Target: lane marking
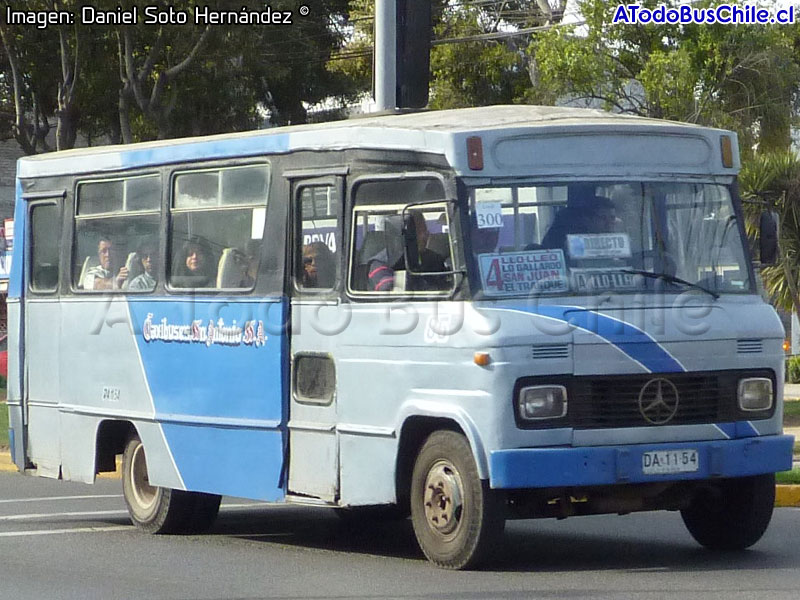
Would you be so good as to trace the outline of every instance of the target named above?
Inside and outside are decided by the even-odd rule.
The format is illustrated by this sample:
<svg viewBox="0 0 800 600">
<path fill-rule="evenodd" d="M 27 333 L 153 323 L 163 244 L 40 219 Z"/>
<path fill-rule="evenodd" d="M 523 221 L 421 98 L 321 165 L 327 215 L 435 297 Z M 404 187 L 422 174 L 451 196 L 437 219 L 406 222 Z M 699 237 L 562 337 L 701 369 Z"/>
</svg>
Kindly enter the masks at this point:
<svg viewBox="0 0 800 600">
<path fill-rule="evenodd" d="M 67 512 L 45 513 L 34 513 L 15 515 L 0 516 L 0 522 L 31 520 L 54 518 L 107 516 L 128 515 L 128 510 L 106 510 L 104 511 L 81 511 Z M 223 504 L 220 509 L 245 508 L 252 508 L 257 507 L 270 506 L 270 503 L 238 503 L 234 504 Z"/>
<path fill-rule="evenodd" d="M 42 497 L 11 499 L 4 499 L 0 500 L 0 504 L 4 504 L 28 502 L 57 501 L 63 500 L 86 499 L 115 498 L 122 498 L 122 494 L 107 494 L 103 495 L 86 495 L 64 496 Z"/>
<path fill-rule="evenodd" d="M 0 516 L 0 522 L 43 519 L 66 517 L 80 517 L 101 516 L 124 515 L 128 514 L 127 510 L 108 510 L 104 511 L 87 511 L 67 512 L 26 514 L 14 515 Z"/>
<path fill-rule="evenodd" d="M 50 535 L 76 533 L 91 533 L 119 531 L 136 529 L 131 525 L 127 526 L 86 527 L 65 529 L 42 530 L 30 531 L 20 531 L 0 532 L 0 538 L 9 537 L 18 537 L 31 536 Z"/>
</svg>

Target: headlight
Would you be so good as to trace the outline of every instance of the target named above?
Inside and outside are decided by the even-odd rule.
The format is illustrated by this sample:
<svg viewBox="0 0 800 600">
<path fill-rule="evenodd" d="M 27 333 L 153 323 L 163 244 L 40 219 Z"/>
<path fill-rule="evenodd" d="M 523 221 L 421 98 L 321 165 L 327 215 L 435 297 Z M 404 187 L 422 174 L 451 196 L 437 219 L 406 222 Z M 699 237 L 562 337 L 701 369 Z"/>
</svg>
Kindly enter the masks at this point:
<svg viewBox="0 0 800 600">
<path fill-rule="evenodd" d="M 567 391 L 564 386 L 554 385 L 544 385 L 527 387 L 521 389 L 517 400 L 518 404 L 518 414 L 522 420 L 538 420 L 564 417 L 567 413 Z"/>
<path fill-rule="evenodd" d="M 746 378 L 739 380 L 738 387 L 738 404 L 740 409 L 744 411 L 761 411 L 771 409 L 773 402 L 773 391 L 772 380 L 768 378 Z"/>
</svg>

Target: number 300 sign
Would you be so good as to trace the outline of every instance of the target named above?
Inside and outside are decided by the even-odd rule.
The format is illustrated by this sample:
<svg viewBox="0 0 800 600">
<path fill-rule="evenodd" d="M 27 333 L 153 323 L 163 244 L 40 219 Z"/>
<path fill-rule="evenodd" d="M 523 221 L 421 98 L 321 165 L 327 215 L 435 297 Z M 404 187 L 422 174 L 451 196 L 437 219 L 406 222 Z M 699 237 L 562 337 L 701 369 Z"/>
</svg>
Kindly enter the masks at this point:
<svg viewBox="0 0 800 600">
<path fill-rule="evenodd" d="M 498 228 L 503 226 L 501 204 L 499 201 L 482 201 L 476 203 L 476 217 L 478 228 Z"/>
</svg>

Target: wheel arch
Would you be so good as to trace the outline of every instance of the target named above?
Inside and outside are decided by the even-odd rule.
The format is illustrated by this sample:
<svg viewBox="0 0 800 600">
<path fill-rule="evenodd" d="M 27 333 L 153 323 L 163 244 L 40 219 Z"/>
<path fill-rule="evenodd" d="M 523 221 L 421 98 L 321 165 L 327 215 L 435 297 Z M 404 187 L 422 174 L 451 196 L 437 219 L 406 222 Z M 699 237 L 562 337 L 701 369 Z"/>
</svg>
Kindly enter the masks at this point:
<svg viewBox="0 0 800 600">
<path fill-rule="evenodd" d="M 439 430 L 450 430 L 465 435 L 470 446 L 480 479 L 488 479 L 489 475 L 488 462 L 483 444 L 474 422 L 460 409 L 442 410 L 442 406 L 431 407 L 417 404 L 414 411 L 408 405 L 397 431 L 399 431 L 395 470 L 395 484 L 398 503 L 402 506 L 406 506 L 415 459 L 423 443 L 432 432 Z"/>
<path fill-rule="evenodd" d="M 138 433 L 133 423 L 126 420 L 114 420 L 108 419 L 100 422 L 97 429 L 95 451 L 95 473 L 116 471 L 116 456 L 123 453 L 127 440 L 134 434 Z"/>
</svg>

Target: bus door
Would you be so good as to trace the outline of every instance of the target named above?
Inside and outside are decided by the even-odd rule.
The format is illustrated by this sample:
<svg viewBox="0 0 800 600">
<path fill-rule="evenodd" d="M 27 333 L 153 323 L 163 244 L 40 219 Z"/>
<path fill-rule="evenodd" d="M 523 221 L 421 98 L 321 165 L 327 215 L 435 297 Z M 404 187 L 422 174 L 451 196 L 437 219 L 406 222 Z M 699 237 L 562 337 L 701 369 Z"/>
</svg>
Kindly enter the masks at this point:
<svg viewBox="0 0 800 600">
<path fill-rule="evenodd" d="M 310 179 L 294 180 L 292 187 L 292 222 L 293 236 L 290 279 L 291 313 L 291 353 L 289 441 L 289 493 L 334 502 L 338 499 L 339 479 L 335 350 L 339 324 L 346 323 L 341 297 L 341 277 L 344 252 L 342 246 L 342 202 L 345 178 L 339 174 Z"/>
<path fill-rule="evenodd" d="M 35 461 L 40 475 L 58 477 L 60 465 L 60 434 L 58 406 L 60 378 L 59 372 L 60 350 L 58 342 L 61 319 L 61 307 L 58 295 L 60 268 L 63 192 L 22 196 L 27 201 L 29 225 L 25 242 L 28 252 L 26 257 L 28 265 L 27 273 L 23 280 L 28 287 L 23 293 L 24 303 L 22 311 L 22 340 L 24 361 L 22 365 L 22 404 L 23 436 L 26 457 Z M 31 410 L 37 412 L 36 419 L 30 419 Z"/>
</svg>

